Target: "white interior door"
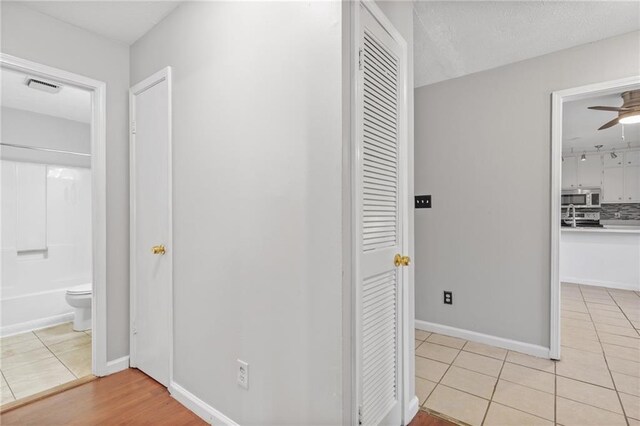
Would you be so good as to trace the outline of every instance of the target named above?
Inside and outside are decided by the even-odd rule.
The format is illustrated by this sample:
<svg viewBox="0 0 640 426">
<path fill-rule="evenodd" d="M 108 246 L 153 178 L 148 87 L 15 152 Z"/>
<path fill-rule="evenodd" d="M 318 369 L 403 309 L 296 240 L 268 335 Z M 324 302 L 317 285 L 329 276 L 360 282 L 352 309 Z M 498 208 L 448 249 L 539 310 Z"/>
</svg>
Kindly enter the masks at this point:
<svg viewBox="0 0 640 426">
<path fill-rule="evenodd" d="M 401 60 L 401 47 L 364 5 L 360 5 L 359 36 L 359 56 L 356 105 L 356 215 L 355 219 L 356 239 L 356 368 L 360 423 L 366 425 L 400 425 L 402 421 L 402 362 L 403 356 L 402 303 L 406 273 L 401 264 L 408 261 L 403 233 L 406 210 L 406 139 L 402 121 L 406 120 L 403 100 L 404 66 Z M 400 264 L 393 263 L 397 256 Z"/>
<path fill-rule="evenodd" d="M 165 386 L 169 385 L 171 356 L 172 303 L 171 178 L 171 94 L 170 69 L 166 68 L 131 88 L 130 93 L 131 128 L 131 329 L 131 366 L 138 368 Z"/>
</svg>

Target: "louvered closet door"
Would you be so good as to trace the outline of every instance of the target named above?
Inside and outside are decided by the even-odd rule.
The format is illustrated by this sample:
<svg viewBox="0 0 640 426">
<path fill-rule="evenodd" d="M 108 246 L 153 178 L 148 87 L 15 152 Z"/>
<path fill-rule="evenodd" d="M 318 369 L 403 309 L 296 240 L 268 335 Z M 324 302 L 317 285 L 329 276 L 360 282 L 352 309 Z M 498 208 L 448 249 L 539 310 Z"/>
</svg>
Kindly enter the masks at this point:
<svg viewBox="0 0 640 426">
<path fill-rule="evenodd" d="M 394 265 L 394 255 L 402 252 L 402 219 L 401 204 L 402 190 L 399 121 L 400 76 L 399 46 L 365 8 L 361 5 L 361 46 L 358 89 L 359 125 L 358 133 L 359 227 L 359 267 L 357 296 L 359 300 L 359 376 L 360 421 L 366 425 L 399 425 L 401 421 L 400 308 L 402 281 L 401 270 Z"/>
</svg>

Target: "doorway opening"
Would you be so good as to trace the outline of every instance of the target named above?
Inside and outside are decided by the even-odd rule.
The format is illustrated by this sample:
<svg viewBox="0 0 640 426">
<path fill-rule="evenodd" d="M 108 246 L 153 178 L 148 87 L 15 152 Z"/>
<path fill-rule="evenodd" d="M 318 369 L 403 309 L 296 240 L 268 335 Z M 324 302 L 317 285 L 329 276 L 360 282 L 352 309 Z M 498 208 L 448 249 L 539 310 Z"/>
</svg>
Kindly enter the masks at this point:
<svg viewBox="0 0 640 426">
<path fill-rule="evenodd" d="M 576 350 L 609 355 L 625 337 L 639 338 L 640 318 L 636 316 L 640 301 L 640 219 L 640 189 L 640 124 L 631 124 L 623 117 L 634 109 L 627 99 L 634 93 L 640 95 L 640 76 L 554 92 L 552 96 L 551 305 L 550 355 L 552 359 L 561 359 L 561 349 L 571 356 L 577 356 Z"/>
<path fill-rule="evenodd" d="M 1 333 L 2 339 L 2 409 L 81 380 L 106 373 L 106 314 L 105 149 L 105 83 L 4 54 L 0 58 L 2 91 L 2 137 L 0 143 L 0 168 L 2 173 L 1 214 L 2 254 Z"/>
</svg>

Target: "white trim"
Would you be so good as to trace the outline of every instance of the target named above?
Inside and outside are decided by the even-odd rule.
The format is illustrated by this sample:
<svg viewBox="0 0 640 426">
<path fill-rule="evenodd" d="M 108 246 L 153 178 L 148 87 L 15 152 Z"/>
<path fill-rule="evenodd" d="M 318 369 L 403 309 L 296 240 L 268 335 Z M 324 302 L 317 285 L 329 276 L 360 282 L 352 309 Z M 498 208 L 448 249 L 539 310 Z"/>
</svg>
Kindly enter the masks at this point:
<svg viewBox="0 0 640 426">
<path fill-rule="evenodd" d="M 606 288 L 615 289 L 635 291 L 640 291 L 640 285 L 631 283 L 626 283 L 606 281 L 601 281 L 587 280 L 579 278 L 566 277 L 562 277 L 560 282 L 569 283 L 583 285 Z"/>
<path fill-rule="evenodd" d="M 419 399 L 416 395 L 413 398 L 409 399 L 408 403 L 405 408 L 405 415 L 403 425 L 408 425 L 413 418 L 415 417 L 419 410 Z"/>
<path fill-rule="evenodd" d="M 0 327 L 0 337 L 8 337 L 17 334 L 49 327 L 73 321 L 74 315 L 73 311 L 65 314 L 55 315 L 50 317 L 42 318 L 11 325 Z"/>
<path fill-rule="evenodd" d="M 175 382 L 171 381 L 169 387 L 169 391 L 172 397 L 205 421 L 210 424 L 218 425 L 239 426 L 237 423 L 219 411 L 209 405 L 191 393 Z"/>
<path fill-rule="evenodd" d="M 109 375 L 125 370 L 129 368 L 129 356 L 125 356 L 108 362 L 105 371 L 105 375 Z"/>
<path fill-rule="evenodd" d="M 498 347 L 530 355 L 542 358 L 550 358 L 550 353 L 549 348 L 524 342 L 504 338 L 485 334 L 477 332 L 445 325 L 428 322 L 416 319 L 415 324 L 416 328 L 425 331 L 437 333 Z"/>
<path fill-rule="evenodd" d="M 34 297 L 51 294 L 58 293 L 66 293 L 67 288 L 65 287 L 66 288 L 61 288 L 50 290 L 41 291 L 24 294 L 5 298 L 2 299 L 3 303 L 5 301 L 10 301 L 17 300 L 25 298 Z M 74 308 L 69 307 L 70 311 Z"/>
<path fill-rule="evenodd" d="M 174 352 L 173 341 L 173 230 L 172 208 L 173 204 L 172 187 L 173 189 L 172 171 L 172 68 L 168 66 L 133 86 L 129 90 L 129 123 L 131 127 L 134 119 L 134 104 L 136 95 L 163 81 L 167 80 L 168 123 L 168 162 L 167 166 L 168 182 L 168 219 L 170 224 L 167 237 L 166 246 L 168 251 L 167 258 L 170 277 L 169 299 L 169 308 L 167 314 L 169 318 L 169 372 L 168 383 L 172 384 L 173 376 L 173 356 Z M 136 299 L 135 295 L 136 289 L 135 273 L 136 269 L 135 258 L 136 249 L 134 236 L 136 231 L 135 221 L 136 205 L 135 180 L 135 153 L 130 142 L 130 263 L 130 361 L 132 368 L 136 366 L 135 357 L 136 351 L 135 338 L 133 333 L 136 315 Z M 131 141 L 134 137 L 130 127 L 129 135 Z"/>
<path fill-rule="evenodd" d="M 0 53 L 0 64 L 7 68 L 82 88 L 92 92 L 91 161 L 92 185 L 92 281 L 93 288 L 92 307 L 92 373 L 97 376 L 104 376 L 107 369 L 107 327 L 106 258 L 107 247 L 106 234 L 106 83 L 97 80 L 2 53 Z"/>
<path fill-rule="evenodd" d="M 359 194 L 361 189 L 357 175 L 359 156 L 357 151 L 359 132 L 358 101 L 360 92 L 358 55 L 360 48 L 360 5 L 364 6 L 398 44 L 400 48 L 400 90 L 402 98 L 398 106 L 400 119 L 399 134 L 400 160 L 405 166 L 400 178 L 402 182 L 401 199 L 401 213 L 403 217 L 402 238 L 402 253 L 406 253 L 413 257 L 411 240 L 413 236 L 410 232 L 409 214 L 412 204 L 409 200 L 413 196 L 407 192 L 410 190 L 408 152 L 409 148 L 408 107 L 408 90 L 413 90 L 407 86 L 408 68 L 408 47 L 407 42 L 375 2 L 371 0 L 352 1 L 351 18 L 351 62 L 351 116 L 350 127 L 351 141 L 350 184 L 351 194 Z M 414 287 L 410 282 L 413 274 L 408 273 L 413 264 L 408 268 L 401 268 L 402 280 L 401 298 L 402 312 L 400 337 L 402 370 L 400 374 L 401 385 L 400 397 L 402 424 L 408 424 L 417 412 L 418 405 L 413 378 L 414 374 L 413 357 L 413 325 L 409 313 L 414 297 L 408 291 Z M 359 314 L 357 282 L 359 282 L 360 262 L 358 254 L 359 236 L 359 221 L 355 206 L 351 205 L 351 245 L 350 256 L 352 260 L 351 281 L 351 348 L 352 360 L 351 365 L 352 379 L 351 386 L 348 390 L 351 394 L 351 424 L 358 424 L 358 412 L 359 402 L 358 398 L 359 350 L 357 344 L 359 337 L 357 318 Z"/>
<path fill-rule="evenodd" d="M 587 98 L 598 95 L 604 95 L 622 92 L 640 84 L 640 75 L 627 78 L 577 87 L 553 92 L 551 96 L 552 107 L 551 130 L 551 215 L 550 282 L 550 358 L 555 359 L 560 359 L 561 353 L 561 318 L 560 314 L 561 296 L 559 267 L 560 263 L 560 222 L 561 218 L 560 203 L 562 180 L 562 129 L 563 103 L 567 101 L 573 101 Z"/>
</svg>

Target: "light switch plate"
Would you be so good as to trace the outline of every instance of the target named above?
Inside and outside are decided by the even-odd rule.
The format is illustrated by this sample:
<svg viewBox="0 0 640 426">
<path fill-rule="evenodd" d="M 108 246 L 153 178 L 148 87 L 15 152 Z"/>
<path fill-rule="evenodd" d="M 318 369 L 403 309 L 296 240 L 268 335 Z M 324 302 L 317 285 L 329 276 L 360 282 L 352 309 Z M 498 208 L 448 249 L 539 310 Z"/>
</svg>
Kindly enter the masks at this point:
<svg viewBox="0 0 640 426">
<path fill-rule="evenodd" d="M 415 198 L 415 208 L 418 209 L 427 208 L 431 208 L 432 203 L 431 202 L 431 195 L 416 195 Z"/>
</svg>

